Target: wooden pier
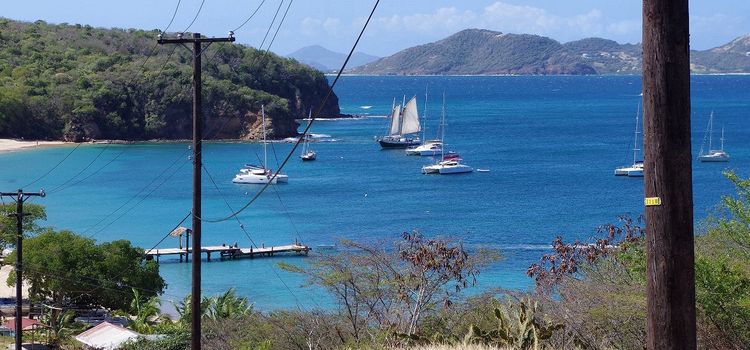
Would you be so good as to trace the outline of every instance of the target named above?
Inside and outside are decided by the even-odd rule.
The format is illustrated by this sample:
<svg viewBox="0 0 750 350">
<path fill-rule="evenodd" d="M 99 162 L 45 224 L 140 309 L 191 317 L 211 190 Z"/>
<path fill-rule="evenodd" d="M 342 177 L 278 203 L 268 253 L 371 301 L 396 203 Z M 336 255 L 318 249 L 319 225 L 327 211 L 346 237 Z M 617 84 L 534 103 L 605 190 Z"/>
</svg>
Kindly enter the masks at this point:
<svg viewBox="0 0 750 350">
<path fill-rule="evenodd" d="M 294 253 L 307 255 L 311 249 L 311 247 L 297 243 L 289 245 L 267 247 L 263 246 L 255 248 L 251 247 L 247 248 L 242 248 L 235 245 L 205 246 L 201 248 L 201 253 L 206 253 L 207 261 L 211 261 L 211 254 L 213 253 L 219 256 L 220 260 L 229 259 L 245 258 L 264 257 L 270 257 L 276 254 Z M 153 249 L 145 251 L 146 258 L 155 258 L 158 263 L 160 256 L 169 255 L 178 255 L 181 263 L 184 255 L 186 263 L 189 257 L 192 252 L 192 248 L 166 248 L 164 249 Z"/>
</svg>

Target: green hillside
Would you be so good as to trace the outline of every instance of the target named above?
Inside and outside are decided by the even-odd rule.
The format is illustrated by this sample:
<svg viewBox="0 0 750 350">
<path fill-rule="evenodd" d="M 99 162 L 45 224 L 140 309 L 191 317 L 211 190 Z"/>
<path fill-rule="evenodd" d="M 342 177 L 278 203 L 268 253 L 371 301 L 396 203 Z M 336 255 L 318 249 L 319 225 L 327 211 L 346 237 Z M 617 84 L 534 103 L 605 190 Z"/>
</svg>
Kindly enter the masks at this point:
<svg viewBox="0 0 750 350">
<path fill-rule="evenodd" d="M 104 139 L 142 140 L 149 139 L 185 139 L 191 137 L 192 81 L 192 54 L 184 48 L 173 45 L 156 45 L 157 31 L 102 29 L 79 25 L 53 25 L 40 21 L 30 24 L 0 18 L 0 137 L 73 140 Z M 297 124 L 294 119 L 306 116 L 309 109 L 318 107 L 329 87 L 327 79 L 322 73 L 292 60 L 234 44 L 213 44 L 203 56 L 203 95 L 206 138 L 257 138 L 260 134 L 258 115 L 263 103 L 270 121 L 269 136 L 278 138 L 296 135 Z M 340 117 L 337 97 L 333 94 L 324 109 L 324 116 Z"/>
<path fill-rule="evenodd" d="M 351 69 L 350 73 L 384 75 L 461 75 L 532 74 L 536 75 L 559 74 L 575 75 L 592 74 L 641 74 L 641 48 L 639 44 L 620 44 L 614 41 L 600 38 L 588 38 L 563 44 L 549 38 L 525 34 L 510 34 L 480 29 L 467 29 L 436 42 L 412 47 L 363 66 Z M 750 73 L 750 35 L 736 39 L 728 44 L 711 50 L 691 52 L 694 73 Z"/>
</svg>

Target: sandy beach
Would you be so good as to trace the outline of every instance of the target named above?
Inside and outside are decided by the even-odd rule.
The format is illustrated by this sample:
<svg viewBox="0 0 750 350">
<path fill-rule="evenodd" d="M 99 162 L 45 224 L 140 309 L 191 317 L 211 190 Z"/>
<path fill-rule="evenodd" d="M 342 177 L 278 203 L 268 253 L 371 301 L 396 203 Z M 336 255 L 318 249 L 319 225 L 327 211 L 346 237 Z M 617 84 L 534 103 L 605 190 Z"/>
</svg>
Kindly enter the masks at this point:
<svg viewBox="0 0 750 350">
<path fill-rule="evenodd" d="M 0 152 L 4 152 L 13 151 L 32 148 L 43 147 L 58 146 L 67 144 L 67 142 L 59 141 L 21 141 L 13 139 L 0 139 Z"/>
</svg>

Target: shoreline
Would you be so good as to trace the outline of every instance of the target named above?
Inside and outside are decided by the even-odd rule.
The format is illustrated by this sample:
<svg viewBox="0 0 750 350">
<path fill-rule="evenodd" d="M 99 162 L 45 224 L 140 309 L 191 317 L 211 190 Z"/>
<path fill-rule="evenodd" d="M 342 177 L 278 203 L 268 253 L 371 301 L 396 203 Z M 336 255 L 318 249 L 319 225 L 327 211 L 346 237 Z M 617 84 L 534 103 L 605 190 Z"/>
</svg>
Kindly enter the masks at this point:
<svg viewBox="0 0 750 350">
<path fill-rule="evenodd" d="M 21 150 L 26 150 L 47 147 L 51 147 L 69 145 L 73 144 L 72 142 L 58 141 L 31 141 L 11 139 L 0 139 L 0 153 L 3 153 Z"/>
</svg>

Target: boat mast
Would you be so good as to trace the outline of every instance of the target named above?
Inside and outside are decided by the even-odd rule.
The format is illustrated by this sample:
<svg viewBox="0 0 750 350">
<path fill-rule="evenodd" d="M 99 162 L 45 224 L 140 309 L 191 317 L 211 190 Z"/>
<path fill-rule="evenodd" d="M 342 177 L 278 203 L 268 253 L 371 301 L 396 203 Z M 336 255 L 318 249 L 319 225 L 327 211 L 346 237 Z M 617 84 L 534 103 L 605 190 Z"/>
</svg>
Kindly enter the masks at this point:
<svg viewBox="0 0 750 350">
<path fill-rule="evenodd" d="M 429 84 L 426 85 L 425 92 L 424 110 L 423 117 L 423 126 L 424 124 L 423 131 L 422 141 L 423 143 L 427 140 L 426 136 L 427 124 L 427 114 L 428 108 L 427 110 L 428 100 L 428 90 Z"/>
<path fill-rule="evenodd" d="M 392 102 L 392 106 L 389 118 L 390 118 L 390 123 L 388 124 L 388 128 L 385 135 L 392 136 L 393 124 L 395 122 L 394 115 L 394 111 L 396 107 L 395 104 L 395 97 L 394 97 Z"/>
<path fill-rule="evenodd" d="M 724 127 L 722 124 L 722 128 L 721 145 L 721 151 L 723 151 L 724 143 Z"/>
<path fill-rule="evenodd" d="M 712 133 L 713 129 L 712 125 L 713 119 L 713 110 L 710 115 L 709 122 L 709 145 L 708 152 L 711 153 L 712 147 Z"/>
<path fill-rule="evenodd" d="M 267 148 L 266 135 L 265 114 L 264 109 L 264 105 L 262 105 L 262 120 L 263 140 L 264 158 L 263 167 L 265 171 L 267 168 Z"/>
<path fill-rule="evenodd" d="M 308 133 L 302 133 L 304 134 L 300 137 L 303 137 L 303 141 L 302 154 L 306 154 L 309 147 L 308 143 L 309 137 L 309 126 L 311 122 L 311 108 L 310 108 L 308 116 L 308 129 L 307 127 Z"/>
<path fill-rule="evenodd" d="M 399 112 L 401 116 L 399 119 L 399 123 L 398 134 L 400 136 L 402 135 L 403 123 L 403 113 L 405 109 L 405 104 L 406 104 L 405 100 L 405 96 L 404 94 L 402 101 L 401 109 Z"/>
<path fill-rule="evenodd" d="M 638 107 L 638 108 L 636 116 L 635 131 L 634 139 L 633 158 L 633 164 L 635 164 L 637 160 L 637 153 L 639 149 L 638 146 L 638 137 L 639 131 L 638 133 L 639 114 L 641 109 L 640 105 L 640 101 Z"/>
<path fill-rule="evenodd" d="M 443 91 L 442 98 L 441 119 L 440 127 L 441 131 L 441 141 L 442 145 L 441 150 L 441 161 L 444 160 L 444 156 L 445 144 L 444 140 L 445 130 L 445 91 Z"/>
</svg>

